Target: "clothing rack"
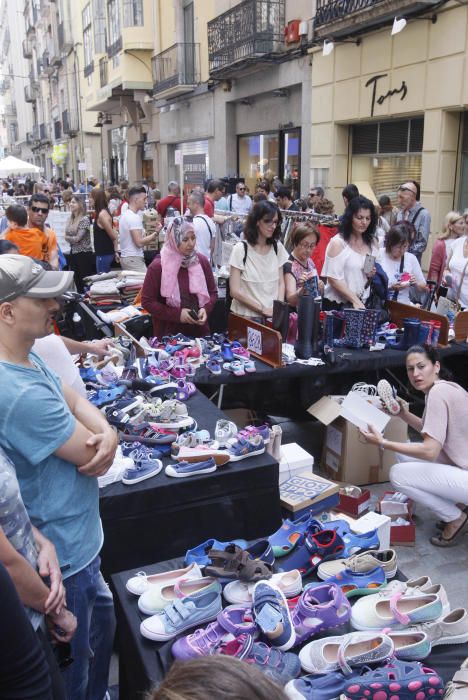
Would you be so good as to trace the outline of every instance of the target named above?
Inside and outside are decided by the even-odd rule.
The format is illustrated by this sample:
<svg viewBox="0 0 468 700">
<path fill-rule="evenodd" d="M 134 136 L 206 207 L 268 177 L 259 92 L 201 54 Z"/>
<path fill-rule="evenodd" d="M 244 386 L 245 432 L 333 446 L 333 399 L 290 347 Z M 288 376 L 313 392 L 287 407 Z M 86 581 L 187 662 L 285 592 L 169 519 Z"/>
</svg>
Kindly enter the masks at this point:
<svg viewBox="0 0 468 700">
<path fill-rule="evenodd" d="M 338 226 L 340 222 L 338 218 L 334 215 L 324 215 L 313 212 L 306 212 L 286 210 L 279 209 L 279 211 L 282 215 L 284 219 L 292 219 L 296 222 L 308 222 L 320 224 L 327 224 L 333 226 Z M 234 212 L 226 212 L 225 210 L 215 209 L 215 214 L 222 215 L 229 219 L 245 220 L 248 215 Z"/>
</svg>

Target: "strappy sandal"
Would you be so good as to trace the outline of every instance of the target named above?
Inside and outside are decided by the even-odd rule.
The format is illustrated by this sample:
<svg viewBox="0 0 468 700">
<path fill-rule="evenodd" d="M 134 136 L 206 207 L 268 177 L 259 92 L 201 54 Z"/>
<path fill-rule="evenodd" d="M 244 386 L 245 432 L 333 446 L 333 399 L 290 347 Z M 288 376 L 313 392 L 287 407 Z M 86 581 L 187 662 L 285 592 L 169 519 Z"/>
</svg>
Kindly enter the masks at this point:
<svg viewBox="0 0 468 700">
<path fill-rule="evenodd" d="M 220 578 L 235 579 L 246 582 L 255 582 L 272 577 L 272 567 L 264 562 L 259 560 L 253 560 L 247 551 L 242 549 L 235 545 L 231 544 L 223 551 L 211 549 L 208 554 L 212 564 L 205 567 L 206 576 L 215 576 Z"/>
</svg>

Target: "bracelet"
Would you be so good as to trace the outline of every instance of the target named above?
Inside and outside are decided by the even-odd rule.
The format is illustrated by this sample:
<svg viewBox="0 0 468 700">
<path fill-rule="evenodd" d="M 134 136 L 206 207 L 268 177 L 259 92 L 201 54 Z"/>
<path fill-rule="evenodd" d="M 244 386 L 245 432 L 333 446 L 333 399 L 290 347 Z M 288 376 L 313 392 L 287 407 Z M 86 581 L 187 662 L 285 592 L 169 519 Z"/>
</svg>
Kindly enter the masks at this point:
<svg viewBox="0 0 468 700">
<path fill-rule="evenodd" d="M 379 446 L 380 451 L 382 452 L 386 449 L 385 444 L 385 439 L 383 439 Z"/>
</svg>

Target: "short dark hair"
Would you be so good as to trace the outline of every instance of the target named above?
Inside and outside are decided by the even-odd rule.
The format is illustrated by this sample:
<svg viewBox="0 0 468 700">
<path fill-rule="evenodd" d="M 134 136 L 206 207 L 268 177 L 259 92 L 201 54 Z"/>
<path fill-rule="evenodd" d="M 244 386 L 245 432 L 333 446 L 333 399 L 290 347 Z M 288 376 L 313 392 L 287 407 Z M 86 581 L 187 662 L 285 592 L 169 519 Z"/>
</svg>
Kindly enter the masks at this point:
<svg viewBox="0 0 468 700">
<path fill-rule="evenodd" d="M 213 194 L 216 190 L 225 191 L 226 186 L 224 182 L 222 180 L 218 179 L 214 179 L 209 182 L 206 189 L 207 193 Z"/>
<path fill-rule="evenodd" d="M 11 205 L 6 208 L 5 214 L 8 221 L 11 221 L 19 226 L 25 226 L 28 220 L 28 216 L 26 208 L 22 205 Z"/>
<path fill-rule="evenodd" d="M 257 188 L 259 188 L 263 189 L 268 193 L 270 193 L 270 185 L 268 181 L 267 180 L 263 180 L 258 183 Z"/>
<path fill-rule="evenodd" d="M 311 190 L 315 190 L 317 196 L 319 196 L 322 198 L 323 198 L 325 193 L 323 188 L 319 186 L 312 186 L 309 191 Z"/>
<path fill-rule="evenodd" d="M 366 244 L 371 245 L 375 242 L 375 233 L 377 222 L 377 217 L 374 205 L 372 201 L 362 196 L 358 196 L 351 199 L 342 217 L 340 230 L 345 241 L 349 241 L 352 233 L 352 220 L 354 215 L 361 209 L 369 210 L 371 215 L 371 221 L 367 229 L 362 236 Z"/>
<path fill-rule="evenodd" d="M 419 201 L 420 199 L 420 183 L 414 180 L 410 180 L 407 182 L 410 182 L 415 185 L 416 191 L 416 200 Z"/>
<path fill-rule="evenodd" d="M 391 201 L 389 196 L 387 195 L 382 195 L 378 198 L 378 202 L 381 208 L 382 207 L 387 206 L 391 204 Z"/>
<path fill-rule="evenodd" d="M 315 226 L 309 223 L 305 223 L 295 225 L 291 238 L 291 243 L 294 248 L 298 246 L 305 238 L 312 234 L 316 236 L 316 243 L 318 244 L 320 240 L 320 234 Z"/>
<path fill-rule="evenodd" d="M 286 198 L 292 200 L 292 198 L 291 189 L 286 186 L 282 186 L 277 189 L 275 195 L 278 199 L 280 197 Z"/>
<path fill-rule="evenodd" d="M 47 205 L 50 210 L 50 200 L 48 196 L 47 198 L 47 195 L 40 193 L 36 193 L 31 196 L 31 197 L 28 205 L 30 209 L 33 206 L 34 202 L 40 202 L 44 204 L 48 204 Z"/>
<path fill-rule="evenodd" d="M 128 191 L 128 200 L 129 200 L 133 197 L 140 194 L 147 194 L 147 191 L 145 187 L 141 186 L 132 186 Z"/>
<path fill-rule="evenodd" d="M 17 245 L 10 241 L 6 239 L 0 239 L 0 255 L 7 254 L 14 254 L 19 253 L 19 249 Z"/>
<path fill-rule="evenodd" d="M 255 203 L 262 201 L 264 201 L 268 199 L 267 195 L 263 192 L 257 192 L 253 195 L 252 200 Z"/>
<path fill-rule="evenodd" d="M 278 218 L 278 223 L 271 238 L 267 239 L 267 243 L 272 245 L 274 241 L 279 240 L 281 233 L 281 228 L 282 216 L 276 204 L 268 200 L 264 200 L 254 204 L 247 217 L 244 228 L 244 236 L 246 241 L 251 245 L 255 245 L 258 240 L 258 231 L 257 226 L 259 221 L 264 218 L 271 221 L 276 215 Z"/>
<path fill-rule="evenodd" d="M 384 246 L 387 253 L 390 253 L 391 249 L 395 246 L 400 245 L 403 243 L 411 244 L 411 232 L 409 228 L 405 224 L 405 222 L 401 222 L 390 227 L 385 236 L 384 242 Z"/>
<path fill-rule="evenodd" d="M 354 198 L 359 196 L 359 191 L 356 185 L 352 183 L 349 183 L 343 188 L 342 193 L 342 197 L 347 198 L 345 199 L 349 202 Z"/>
</svg>

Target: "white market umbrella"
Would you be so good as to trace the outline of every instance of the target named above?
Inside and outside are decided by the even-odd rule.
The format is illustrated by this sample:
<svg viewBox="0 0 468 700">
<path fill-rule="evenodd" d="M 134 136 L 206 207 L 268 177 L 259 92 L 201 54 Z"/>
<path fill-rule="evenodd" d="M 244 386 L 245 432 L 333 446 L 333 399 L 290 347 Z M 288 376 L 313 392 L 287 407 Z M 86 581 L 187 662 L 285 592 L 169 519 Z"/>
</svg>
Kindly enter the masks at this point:
<svg viewBox="0 0 468 700">
<path fill-rule="evenodd" d="M 5 177 L 11 175 L 39 174 L 41 169 L 37 166 L 12 156 L 8 156 L 0 160 L 0 177 Z"/>
</svg>

